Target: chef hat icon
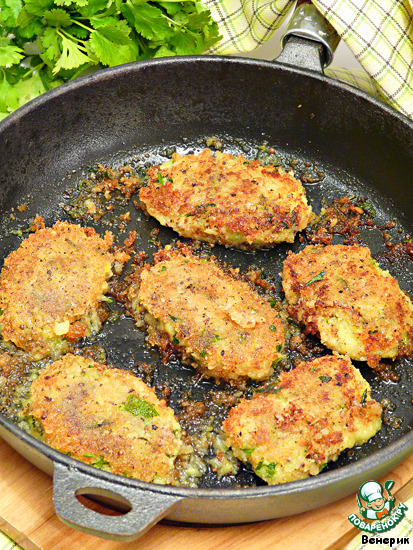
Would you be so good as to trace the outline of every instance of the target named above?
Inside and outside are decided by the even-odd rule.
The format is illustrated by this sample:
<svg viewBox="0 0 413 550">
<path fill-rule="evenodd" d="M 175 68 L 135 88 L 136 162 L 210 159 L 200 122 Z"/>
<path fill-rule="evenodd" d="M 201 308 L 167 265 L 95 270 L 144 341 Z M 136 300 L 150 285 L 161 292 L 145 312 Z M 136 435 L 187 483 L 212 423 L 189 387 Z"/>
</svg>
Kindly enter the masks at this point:
<svg viewBox="0 0 413 550">
<path fill-rule="evenodd" d="M 383 491 L 381 486 L 378 482 L 374 481 L 368 481 L 360 486 L 359 491 L 359 496 L 364 500 L 369 503 L 377 499 L 383 498 Z"/>
</svg>

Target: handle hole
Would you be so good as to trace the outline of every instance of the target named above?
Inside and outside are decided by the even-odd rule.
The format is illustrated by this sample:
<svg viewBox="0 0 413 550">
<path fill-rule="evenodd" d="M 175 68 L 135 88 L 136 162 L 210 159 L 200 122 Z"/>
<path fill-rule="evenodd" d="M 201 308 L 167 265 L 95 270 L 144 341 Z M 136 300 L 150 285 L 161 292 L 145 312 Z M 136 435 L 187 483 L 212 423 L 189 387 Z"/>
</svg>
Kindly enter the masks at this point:
<svg viewBox="0 0 413 550">
<path fill-rule="evenodd" d="M 111 516 L 121 516 L 125 515 L 132 510 L 132 506 L 129 501 L 120 495 L 111 492 L 107 490 L 102 491 L 95 488 L 85 488 L 76 490 L 75 495 L 79 503 L 89 509 L 102 515 Z"/>
</svg>

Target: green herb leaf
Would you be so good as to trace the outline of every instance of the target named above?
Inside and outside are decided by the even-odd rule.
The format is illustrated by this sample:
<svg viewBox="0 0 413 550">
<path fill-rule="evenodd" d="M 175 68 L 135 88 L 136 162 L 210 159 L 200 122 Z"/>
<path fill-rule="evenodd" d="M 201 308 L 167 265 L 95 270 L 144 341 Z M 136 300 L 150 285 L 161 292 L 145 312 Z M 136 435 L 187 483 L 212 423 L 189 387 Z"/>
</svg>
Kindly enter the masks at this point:
<svg viewBox="0 0 413 550">
<path fill-rule="evenodd" d="M 55 27 L 50 27 L 45 29 L 42 35 L 39 40 L 39 44 L 43 51 L 43 56 L 53 62 L 56 58 L 60 56 L 61 50 L 61 40 Z"/>
<path fill-rule="evenodd" d="M 320 378 L 319 379 L 323 382 L 328 382 L 333 379 L 331 378 L 333 377 L 322 375 L 318 377 Z"/>
<path fill-rule="evenodd" d="M 77 7 L 82 7 L 87 5 L 88 4 L 88 0 L 57 0 L 56 4 L 57 3 L 60 5 L 70 6 L 73 4 Z"/>
<path fill-rule="evenodd" d="M 167 315 L 171 318 L 172 321 L 176 322 L 181 320 L 181 319 L 177 317 L 170 314 Z M 162 266 L 165 267 L 166 269 L 166 266 Z"/>
<path fill-rule="evenodd" d="M 3 118 L 9 114 L 9 109 L 12 110 L 18 107 L 18 103 L 14 87 L 4 78 L 0 85 L 0 113 L 5 115 L 0 117 Z"/>
<path fill-rule="evenodd" d="M 0 0 L 0 22 L 5 28 L 9 27 L 14 28 L 17 24 L 17 18 L 22 8 L 22 2 L 19 0 Z"/>
<path fill-rule="evenodd" d="M 367 394 L 367 389 L 365 389 L 362 395 L 361 403 L 360 401 L 361 406 L 364 406 L 366 402 Z"/>
<path fill-rule="evenodd" d="M 94 62 L 89 56 L 84 54 L 79 48 L 79 47 L 74 41 L 67 38 L 63 35 L 61 35 L 62 45 L 62 53 L 53 70 L 54 75 L 62 69 L 71 69 L 79 67 L 85 63 Z"/>
<path fill-rule="evenodd" d="M 305 286 L 309 286 L 309 285 L 314 283 L 315 282 L 323 280 L 325 273 L 325 272 L 323 269 L 322 271 L 310 280 L 307 282 Z"/>
<path fill-rule="evenodd" d="M 133 394 L 129 395 L 125 404 L 124 409 L 135 416 L 139 416 L 145 418 L 150 418 L 155 417 L 160 415 L 154 406 L 143 399 L 137 397 Z"/>
<path fill-rule="evenodd" d="M 45 87 L 40 74 L 38 73 L 33 73 L 31 77 L 20 81 L 16 83 L 14 87 L 14 91 L 16 95 L 19 99 L 19 105 L 21 105 L 46 91 Z"/>
<path fill-rule="evenodd" d="M 0 37 L 0 66 L 8 68 L 15 64 L 18 64 L 24 57 L 24 53 L 22 49 L 14 45 L 9 38 Z"/>
<path fill-rule="evenodd" d="M 266 465 L 267 472 L 267 475 L 271 477 L 275 474 L 275 470 L 277 463 L 272 462 Z"/>
<path fill-rule="evenodd" d="M 270 325 L 269 328 L 271 331 L 276 332 L 277 330 L 276 326 L 274 325 Z"/>
<path fill-rule="evenodd" d="M 376 217 L 376 212 L 372 204 L 367 201 L 363 201 L 360 206 L 362 207 L 362 209 L 373 217 Z"/>
<path fill-rule="evenodd" d="M 108 41 L 114 44 L 126 46 L 130 46 L 132 41 L 128 34 L 127 30 L 131 30 L 127 28 L 124 30 L 112 24 L 110 25 L 106 25 L 99 28 L 99 31 L 95 31 L 91 34 L 91 38 L 97 33 L 103 36 Z"/>
<path fill-rule="evenodd" d="M 43 16 L 47 24 L 56 27 L 66 27 L 72 25 L 72 20 L 69 13 L 61 9 L 53 9 L 45 12 Z"/>
<path fill-rule="evenodd" d="M 92 464 L 93 466 L 98 468 L 101 469 L 109 468 L 110 470 L 110 463 L 104 459 L 104 456 L 100 456 L 96 461 L 92 462 Z"/>
<path fill-rule="evenodd" d="M 273 368 L 283 360 L 283 357 L 279 357 L 273 361 L 271 365 L 271 368 Z"/>
<path fill-rule="evenodd" d="M 248 456 L 246 457 L 250 458 L 252 454 L 255 449 L 255 447 L 253 448 L 246 448 L 240 449 Z"/>
<path fill-rule="evenodd" d="M 28 0 L 24 2 L 24 7 L 27 12 L 38 17 L 42 17 L 47 10 L 52 8 L 54 3 L 53 0 Z M 63 0 L 58 3 L 63 6 Z"/>
<path fill-rule="evenodd" d="M 266 471 L 264 475 L 267 477 L 273 477 L 275 473 L 275 469 L 277 465 L 277 463 L 273 462 L 266 464 L 264 464 L 264 461 L 260 461 L 258 465 L 255 469 L 256 473 L 264 467 Z"/>
<path fill-rule="evenodd" d="M 14 31 L 15 35 L 21 38 L 29 39 L 34 38 L 41 33 L 44 27 L 44 22 L 32 14 L 23 9 L 19 14 L 17 21 L 17 26 Z"/>
<path fill-rule="evenodd" d="M 163 176 L 161 172 L 158 172 L 157 177 L 158 181 L 160 185 L 164 185 L 167 179 L 165 176 Z"/>
<path fill-rule="evenodd" d="M 4 117 L 29 99 L 79 76 L 91 68 L 99 69 L 105 66 L 113 66 L 135 60 L 180 54 L 195 54 L 205 51 L 220 38 L 216 22 L 212 19 L 210 11 L 198 0 L 173 1 L 133 0 L 0 0 L 0 63 L 2 74 L 0 82 L 3 92 L 0 101 L 0 118 Z"/>
<path fill-rule="evenodd" d="M 123 63 L 135 61 L 137 52 L 134 50 L 132 42 L 127 34 L 112 25 L 108 25 L 92 32 L 90 36 L 90 44 L 92 47 L 94 52 L 101 63 L 108 66 L 114 66 Z"/>
<path fill-rule="evenodd" d="M 86 19 L 90 19 L 95 16 L 98 17 L 114 16 L 116 13 L 117 19 L 119 13 L 118 9 L 116 5 L 118 3 L 113 0 L 79 0 L 83 4 L 79 7 L 78 11 L 82 18 Z"/>
<path fill-rule="evenodd" d="M 135 5 L 133 1 L 127 0 L 121 9 L 129 23 L 145 38 L 150 40 L 156 38 L 158 42 L 166 39 L 172 36 L 174 32 L 169 23 L 168 20 L 160 9 L 148 3 L 139 3 L 139 5 Z"/>
<path fill-rule="evenodd" d="M 182 4 L 181 2 L 177 2 L 166 0 L 168 1 L 163 2 L 159 2 L 159 4 L 169 15 L 173 15 L 180 11 L 182 8 Z"/>
<path fill-rule="evenodd" d="M 95 29 L 99 29 L 103 27 L 108 27 L 106 26 L 115 27 L 123 33 L 129 36 L 132 30 L 126 21 L 124 20 L 119 21 L 116 17 L 102 15 L 104 16 L 91 16 L 89 20 L 91 25 Z"/>
</svg>

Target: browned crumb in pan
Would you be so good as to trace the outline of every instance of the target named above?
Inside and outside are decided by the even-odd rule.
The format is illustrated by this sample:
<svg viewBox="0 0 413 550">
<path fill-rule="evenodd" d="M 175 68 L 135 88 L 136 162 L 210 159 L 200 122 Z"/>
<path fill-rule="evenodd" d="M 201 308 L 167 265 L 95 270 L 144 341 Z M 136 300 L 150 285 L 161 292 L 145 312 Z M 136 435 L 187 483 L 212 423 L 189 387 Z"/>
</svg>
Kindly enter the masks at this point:
<svg viewBox="0 0 413 550">
<path fill-rule="evenodd" d="M 336 460 L 343 450 L 365 443 L 378 432 L 381 426 L 382 405 L 371 399 L 369 386 L 347 356 L 332 355 L 319 358 L 300 365 L 288 373 L 281 372 L 276 394 L 257 394 L 250 400 L 242 399 L 239 405 L 231 409 L 223 425 L 227 443 L 238 458 L 252 466 L 256 474 L 264 479 L 270 485 L 288 482 L 318 474 L 328 462 Z"/>
<path fill-rule="evenodd" d="M 11 345 L 0 342 L 0 413 L 4 414 L 25 429 L 27 426 L 21 413 L 25 406 L 30 390 L 30 384 L 37 376 L 39 365 L 34 364 L 28 353 L 21 350 L 17 350 Z"/>
<path fill-rule="evenodd" d="M 183 449 L 181 441 L 181 429 L 172 411 L 163 400 L 158 399 L 153 389 L 148 387 L 142 380 L 127 371 L 102 365 L 88 358 L 67 354 L 62 359 L 51 364 L 41 371 L 39 378 L 33 382 L 31 389 L 32 395 L 26 412 L 37 422 L 42 439 L 50 446 L 81 461 L 111 472 L 145 481 L 163 484 L 173 484 L 176 476 L 174 464 L 177 456 Z"/>
<path fill-rule="evenodd" d="M 0 318 L 2 338 L 31 353 L 34 359 L 61 353 L 67 348 L 67 341 L 77 341 L 84 336 L 97 332 L 100 328 L 99 306 L 105 299 L 104 295 L 108 289 L 107 280 L 112 276 L 112 265 L 115 258 L 109 251 L 112 244 L 112 235 L 108 232 L 102 239 L 94 229 L 58 221 L 52 228 L 39 229 L 22 242 L 19 248 L 11 253 L 5 260 L 0 279 Z"/>
<path fill-rule="evenodd" d="M 275 365 L 281 360 L 284 347 L 284 329 L 278 313 L 246 283 L 224 272 L 212 257 L 205 258 L 196 256 L 189 249 L 173 250 L 168 246 L 156 255 L 155 265 L 145 267 L 141 272 L 139 281 L 131 284 L 128 292 L 134 314 L 138 319 L 144 310 L 149 344 L 162 348 L 172 344 L 184 360 L 189 362 L 211 377 L 232 380 L 248 377 L 257 380 L 267 379 L 272 373 Z"/>
<path fill-rule="evenodd" d="M 90 174 L 78 184 L 76 189 L 72 187 L 68 192 L 67 198 L 71 202 L 62 205 L 63 210 L 69 214 L 74 220 L 81 221 L 89 219 L 95 222 L 106 223 L 123 231 L 130 220 L 130 210 L 119 214 L 120 207 L 129 205 L 131 199 L 142 184 L 141 178 L 137 175 L 129 165 L 121 166 L 117 169 L 110 166 L 105 166 L 98 164 Z"/>
<path fill-rule="evenodd" d="M 376 213 L 373 207 L 366 197 L 345 196 L 334 200 L 329 204 L 324 204 L 319 215 L 315 217 L 305 231 L 307 241 L 311 244 L 318 244 L 331 245 L 333 241 L 333 235 L 341 235 L 343 238 L 343 244 L 349 245 L 362 244 L 361 229 L 373 227 Z"/>
<path fill-rule="evenodd" d="M 283 286 L 289 305 L 289 312 L 292 317 L 305 325 L 310 333 L 319 334 L 322 342 L 329 348 L 348 355 L 353 359 L 367 362 L 370 366 L 375 367 L 381 358 L 392 358 L 402 355 L 411 356 L 413 343 L 413 305 L 408 296 L 401 290 L 397 281 L 386 271 L 379 268 L 377 263 L 372 258 L 368 248 L 363 246 L 328 245 L 328 246 L 309 246 L 297 254 L 289 253 L 284 263 L 283 274 Z"/>
<path fill-rule="evenodd" d="M 182 156 L 175 152 L 171 161 L 148 168 L 149 180 L 147 186 L 140 190 L 140 199 L 146 211 L 164 225 L 171 227 L 182 236 L 204 241 L 223 244 L 228 247 L 255 248 L 270 246 L 283 241 L 293 242 L 296 234 L 307 226 L 312 217 L 312 209 L 307 203 L 305 191 L 302 185 L 292 174 L 273 166 L 264 166 L 257 160 L 246 160 L 243 155 L 234 155 L 217 151 L 215 155 L 208 148 L 196 155 L 190 154 Z"/>
</svg>

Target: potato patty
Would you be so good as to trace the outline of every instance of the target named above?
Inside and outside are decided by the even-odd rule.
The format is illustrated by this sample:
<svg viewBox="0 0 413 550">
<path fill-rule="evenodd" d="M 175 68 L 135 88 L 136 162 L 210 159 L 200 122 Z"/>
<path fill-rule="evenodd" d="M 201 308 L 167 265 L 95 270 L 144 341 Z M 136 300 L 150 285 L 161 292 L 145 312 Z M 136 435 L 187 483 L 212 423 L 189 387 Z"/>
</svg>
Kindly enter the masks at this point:
<svg viewBox="0 0 413 550">
<path fill-rule="evenodd" d="M 22 242 L 19 248 L 6 258 L 0 277 L 0 319 L 2 338 L 7 341 L 11 341 L 17 346 L 31 353 L 34 359 L 39 359 L 49 355 L 64 352 L 68 340 L 74 341 L 86 335 L 97 332 L 102 327 L 97 312 L 99 304 L 108 288 L 107 280 L 112 274 L 111 268 L 113 257 L 109 250 L 112 243 L 112 236 L 108 232 L 103 239 L 91 228 L 85 228 L 64 222 L 58 222 L 51 228 L 39 229 Z"/>
<path fill-rule="evenodd" d="M 42 371 L 38 379 L 33 382 L 31 388 L 31 400 L 28 406 L 28 412 L 37 422 L 43 432 L 42 437 L 47 444 L 81 461 L 112 472 L 145 481 L 169 485 L 174 479 L 174 461 L 181 448 L 181 430 L 172 410 L 165 403 L 157 398 L 155 392 L 136 376 L 125 370 L 107 367 L 84 357 L 68 354 Z"/>
<path fill-rule="evenodd" d="M 327 246 L 309 246 L 296 255 L 290 252 L 284 263 L 283 274 L 283 286 L 289 305 L 289 313 L 294 319 L 305 324 L 309 333 L 319 334 L 322 342 L 331 349 L 349 355 L 352 359 L 366 361 L 372 367 L 376 366 L 381 358 L 393 358 L 400 354 L 411 354 L 413 338 L 413 306 L 406 294 L 401 290 L 397 281 L 386 271 L 382 270 L 372 258 L 368 248 L 361 246 L 331 245 Z"/>
<path fill-rule="evenodd" d="M 312 209 L 307 203 L 305 191 L 301 183 L 290 174 L 273 166 L 262 166 L 258 160 L 247 161 L 243 155 L 236 156 L 219 152 L 214 156 L 208 148 L 197 155 L 190 154 L 184 156 L 174 153 L 172 161 L 151 167 L 148 171 L 149 177 L 148 185 L 140 190 L 140 199 L 149 214 L 153 216 L 163 225 L 171 227 L 181 235 L 189 238 L 232 246 L 258 248 L 273 245 L 280 242 L 293 242 L 296 233 L 306 227 L 312 216 Z"/>
<path fill-rule="evenodd" d="M 305 478 L 319 473 L 329 461 L 335 461 L 343 450 L 366 442 L 380 430 L 382 406 L 370 398 L 370 388 L 357 369 L 353 367 L 348 357 L 335 355 L 322 357 L 306 363 L 302 363 L 291 371 L 281 373 L 276 394 L 256 395 L 250 400 L 242 399 L 240 404 L 232 409 L 223 424 L 223 429 L 227 436 L 227 444 L 231 446 L 235 455 L 244 462 L 250 463 L 256 474 L 270 484 L 278 484 Z"/>
<path fill-rule="evenodd" d="M 238 280 L 222 270 L 213 259 L 200 258 L 187 251 L 183 253 L 167 248 L 156 256 L 157 263 L 152 267 L 148 266 L 141 272 L 141 282 L 130 285 L 129 294 L 134 314 L 138 317 L 142 310 L 146 312 L 145 318 L 148 324 L 148 339 L 150 344 L 161 348 L 172 344 L 184 359 L 210 376 L 227 380 L 247 377 L 258 380 L 266 379 L 272 374 L 274 365 L 281 359 L 284 345 L 284 330 L 277 312 L 244 281 Z"/>
</svg>

